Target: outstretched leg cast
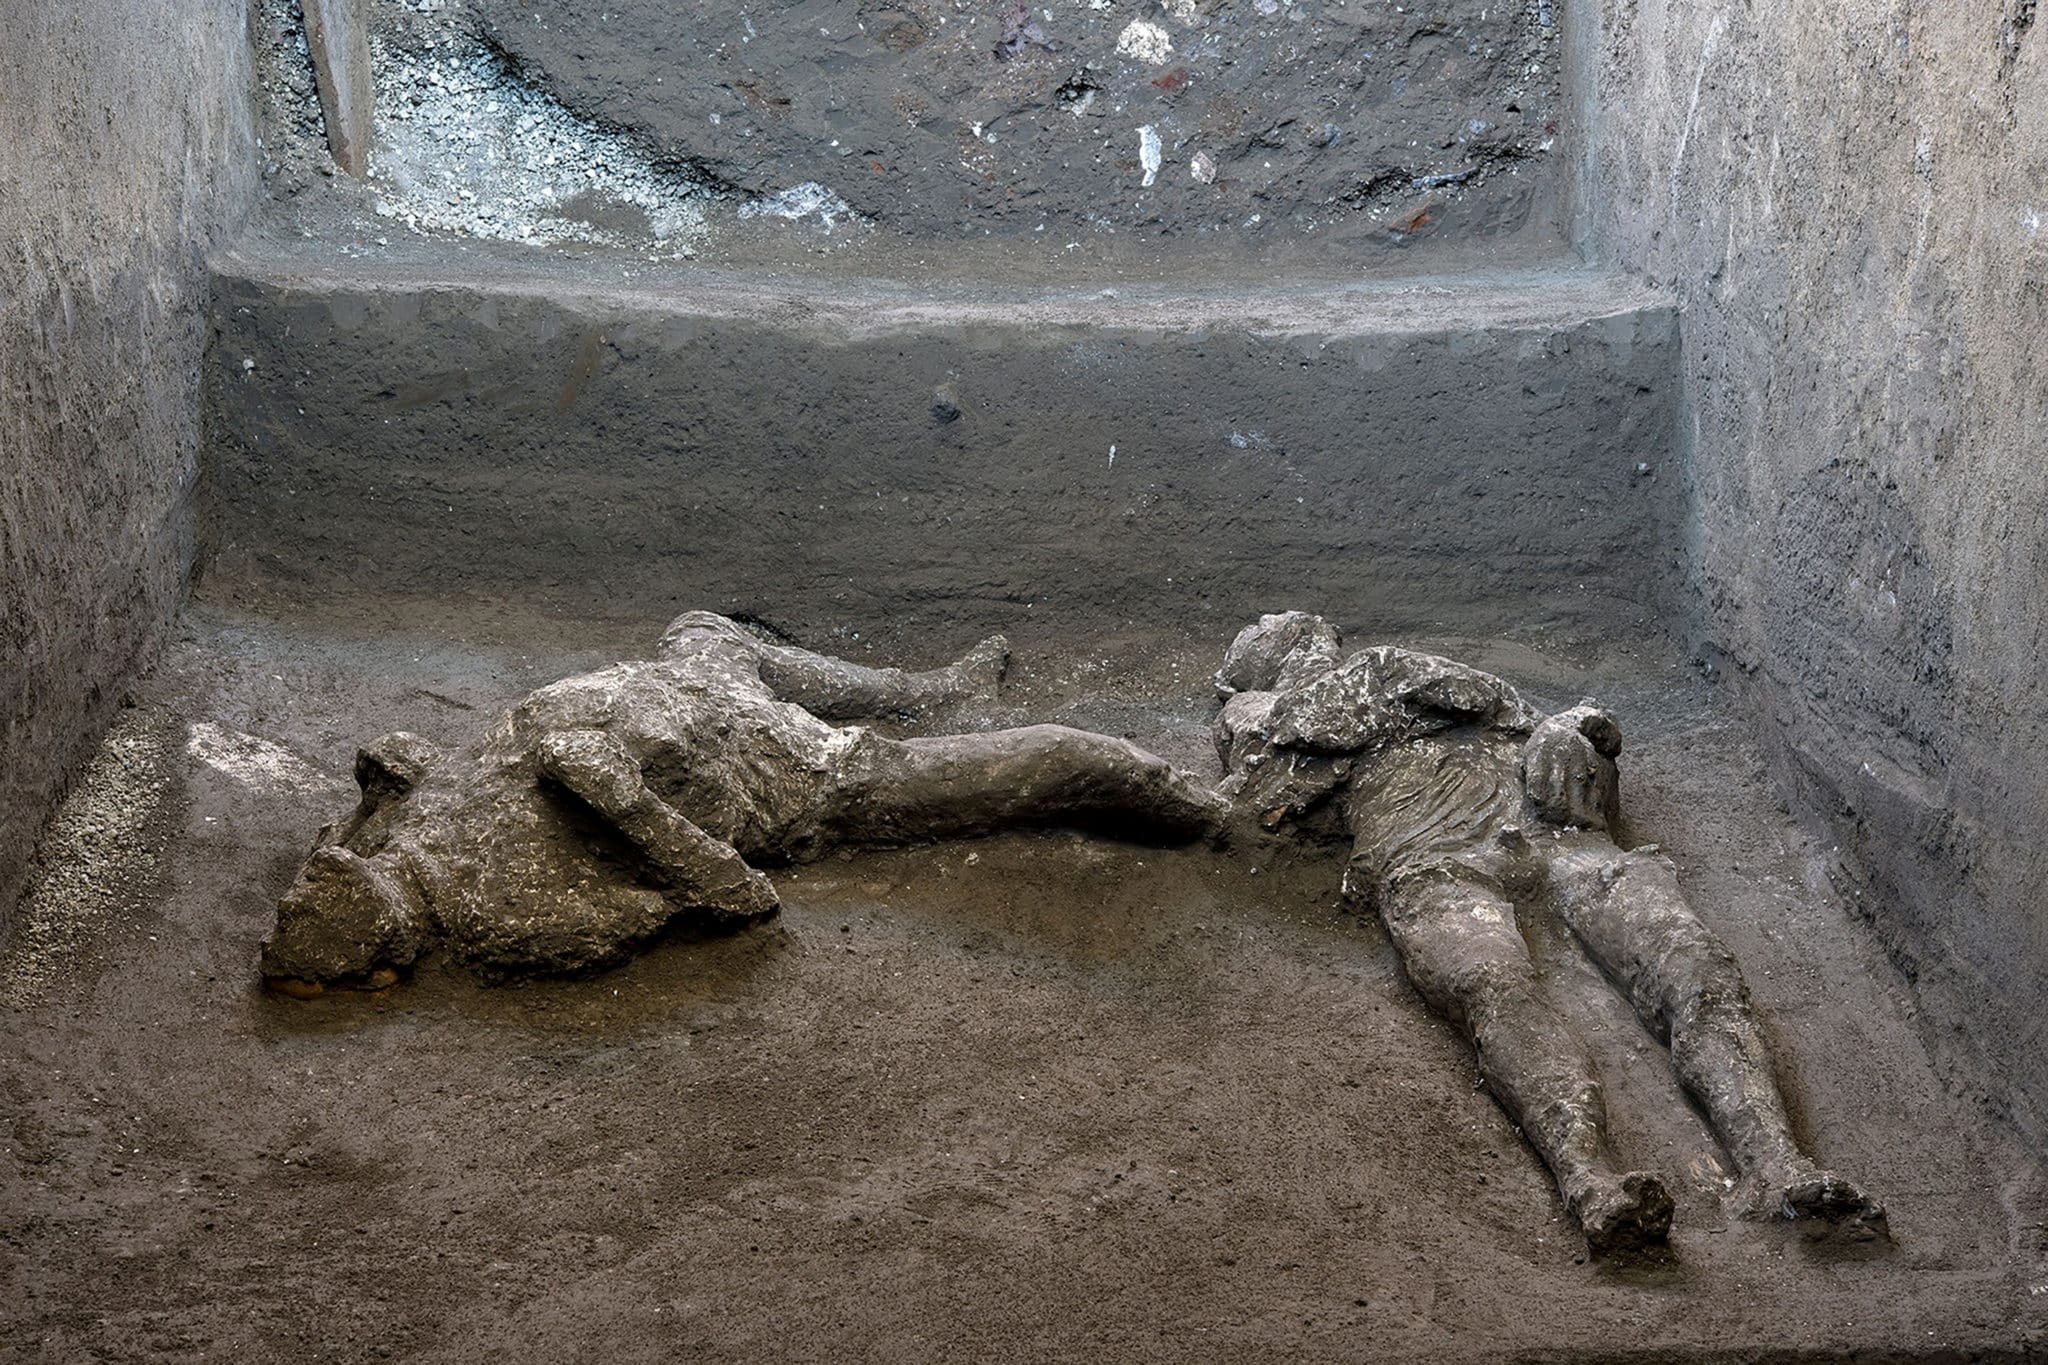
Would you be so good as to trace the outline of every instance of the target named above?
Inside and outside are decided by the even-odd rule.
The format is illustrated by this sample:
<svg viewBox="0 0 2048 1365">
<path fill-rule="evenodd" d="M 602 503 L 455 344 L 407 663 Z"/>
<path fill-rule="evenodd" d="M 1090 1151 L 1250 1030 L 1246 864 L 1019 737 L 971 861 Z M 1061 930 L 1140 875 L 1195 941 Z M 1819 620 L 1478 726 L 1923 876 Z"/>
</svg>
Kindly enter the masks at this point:
<svg viewBox="0 0 2048 1365">
<path fill-rule="evenodd" d="M 1848 1180 L 1822 1169 L 1799 1149 L 1754 1006 L 1734 956 L 1686 904 L 1671 862 L 1660 855 L 1624 852 L 1605 840 L 1588 838 L 1551 856 L 1550 885 L 1561 915 L 1592 956 L 1626 990 L 1642 1022 L 1669 1043 L 1674 1070 L 1685 1089 L 1701 1106 L 1744 1177 L 1754 1184 L 1765 1206 L 1788 1217 L 1878 1223 L 1885 1217 L 1883 1207 Z"/>
<path fill-rule="evenodd" d="M 1124 740 L 1050 724 L 971 734 L 894 741 L 867 735 L 847 753 L 842 779 L 825 795 L 820 827 L 828 843 L 900 843 L 963 837 L 1008 828 L 1064 824 L 1145 839 L 1178 841 L 1202 837 L 1220 829 L 1228 803 L 1159 758 Z"/>
<path fill-rule="evenodd" d="M 1507 895 L 1468 873 L 1429 870 L 1400 878 L 1380 895 L 1383 920 L 1410 979 L 1430 1006 L 1461 1029 L 1475 1047 L 1483 1080 L 1551 1170 L 1568 1207 L 1596 1252 L 1634 1249 L 1665 1240 L 1674 1208 L 1669 1193 L 1654 1172 L 1618 1170 L 1608 1146 L 1603 1092 L 1582 1040 L 1544 995 Z"/>
</svg>

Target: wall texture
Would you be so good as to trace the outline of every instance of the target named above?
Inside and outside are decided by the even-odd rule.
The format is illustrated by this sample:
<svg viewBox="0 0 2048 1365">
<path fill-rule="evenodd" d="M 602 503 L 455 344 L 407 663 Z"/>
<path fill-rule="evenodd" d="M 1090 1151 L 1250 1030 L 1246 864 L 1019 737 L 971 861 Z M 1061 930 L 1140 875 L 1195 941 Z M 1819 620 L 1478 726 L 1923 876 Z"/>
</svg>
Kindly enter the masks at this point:
<svg viewBox="0 0 2048 1365">
<path fill-rule="evenodd" d="M 93 746 L 129 675 L 157 643 L 180 599 L 192 551 L 190 503 L 199 433 L 199 363 L 204 340 L 202 248 L 241 212 L 254 184 L 247 41 L 242 0 L 72 0 L 0 5 L 0 832 L 0 938 L 16 898 L 31 837 L 59 790 Z"/>
<path fill-rule="evenodd" d="M 1629 635 L 1666 616 L 1678 574 L 1679 487 L 1670 470 L 1678 330 L 1668 300 L 1596 271 L 1517 272 L 1502 280 L 1221 295 L 1128 284 L 1112 291 L 898 289 L 692 273 L 686 280 L 626 289 L 552 261 L 548 270 L 344 265 L 303 248 L 221 262 L 211 380 L 204 556 L 213 597 L 285 585 L 316 597 L 523 594 L 563 612 L 668 615 L 682 598 L 810 634 L 852 621 L 871 637 L 1021 628 L 1040 621 L 1107 636 L 1137 617 L 1223 633 L 1277 601 L 1304 603 L 1343 620 Z"/>
<path fill-rule="evenodd" d="M 1107 1 L 801 0 L 742 7 L 725 0 L 471 0 L 493 43 L 578 113 L 634 131 L 715 186 L 752 196 L 808 182 L 825 185 L 881 224 L 914 237 L 1116 230 L 1241 238 L 1283 225 L 1357 248 L 1429 235 L 1499 235 L 1546 213 L 1559 97 L 1555 8 L 1548 0 L 1436 0 L 1423 4 L 1192 0 L 1112 4 Z"/>
<path fill-rule="evenodd" d="M 1992 1100 L 2032 1125 L 2048 1091 L 2043 829 L 2048 827 L 2048 689 L 2042 667 L 2048 547 L 2048 32 L 2035 0 L 1786 0 L 1782 3 L 1587 0 L 1574 33 L 1581 86 L 1583 229 L 1593 247 L 1677 290 L 1683 301 L 1695 519 L 1692 552 L 1706 653 L 1754 701 L 1798 803 L 1833 829 L 1846 875 L 1897 958 L 1927 993 L 1942 1041 L 1990 1055 Z"/>
</svg>

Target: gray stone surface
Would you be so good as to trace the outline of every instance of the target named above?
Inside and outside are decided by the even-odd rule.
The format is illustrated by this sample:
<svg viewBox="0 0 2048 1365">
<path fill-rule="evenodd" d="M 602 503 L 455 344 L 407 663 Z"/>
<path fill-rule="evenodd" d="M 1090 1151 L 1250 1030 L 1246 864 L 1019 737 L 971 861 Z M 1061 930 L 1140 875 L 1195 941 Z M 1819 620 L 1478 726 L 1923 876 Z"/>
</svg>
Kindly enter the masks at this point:
<svg viewBox="0 0 2048 1365">
<path fill-rule="evenodd" d="M 2048 31 L 2033 1 L 1796 0 L 1779 6 L 1685 6 L 1645 2 L 1601 5 L 1575 56 L 1586 77 L 1585 232 L 1598 249 L 1680 291 L 1687 305 L 1685 391 L 1693 449 L 1693 559 L 1708 652 L 1759 708 L 1779 772 L 1838 844 L 1844 872 L 1898 959 L 1930 998 L 1945 1047 L 1966 1042 L 1990 1053 L 1993 1102 L 2035 1112 L 2048 1095 L 2048 1054 L 2039 1046 L 2048 958 L 2040 830 L 2048 824 L 2048 702 L 2040 586 L 2048 569 L 2048 352 Z"/>
<path fill-rule="evenodd" d="M 816 182 L 887 227 L 915 236 L 1105 229 L 1234 234 L 1269 224 L 1394 244 L 1422 233 L 1501 234 L 1550 217 L 1554 136 L 1560 103 L 1557 29 L 1549 0 L 1440 0 L 1424 5 L 1277 0 L 994 0 L 779 0 L 742 7 L 714 0 L 471 0 L 488 33 L 526 73 L 582 114 L 638 133 L 721 188 L 756 197 Z"/>
<path fill-rule="evenodd" d="M 683 600 L 816 632 L 856 619 L 887 633 L 1011 630 L 1037 618 L 1104 632 L 1146 613 L 1204 628 L 1310 593 L 1337 619 L 1528 631 L 1568 622 L 1595 633 L 1656 630 L 1677 568 L 1677 486 L 1670 473 L 1675 318 L 1662 298 L 1603 274 L 1569 270 L 1402 284 L 1087 289 L 924 287 L 694 271 L 630 284 L 563 264 L 546 275 L 446 257 L 337 268 L 306 250 L 220 264 L 206 542 L 216 593 L 286 587 L 305 600 L 347 589 L 420 597 L 509 595 L 571 613 L 663 614 Z"/>
<path fill-rule="evenodd" d="M 0 830 L 0 937 L 7 931 L 29 841 L 60 789 L 92 750 L 131 671 L 151 654 L 182 595 L 191 545 L 189 503 L 199 439 L 198 362 L 203 341 L 201 248 L 242 210 L 253 175 L 247 46 L 240 0 L 80 0 L 62 5 L 27 3 L 0 7 L 0 344 Z"/>
<path fill-rule="evenodd" d="M 365 0 L 302 0 L 302 13 L 307 42 L 316 75 L 328 147 L 337 166 L 359 179 L 369 171 L 375 98 Z"/>
</svg>

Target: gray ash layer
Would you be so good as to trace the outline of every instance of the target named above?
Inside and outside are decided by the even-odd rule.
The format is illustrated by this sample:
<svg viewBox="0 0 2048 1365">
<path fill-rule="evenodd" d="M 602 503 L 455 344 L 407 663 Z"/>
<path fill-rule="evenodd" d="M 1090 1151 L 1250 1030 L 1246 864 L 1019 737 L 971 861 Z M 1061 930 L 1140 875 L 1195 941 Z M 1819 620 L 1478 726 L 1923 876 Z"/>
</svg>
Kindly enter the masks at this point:
<svg viewBox="0 0 2048 1365">
<path fill-rule="evenodd" d="M 1452 0 L 1420 5 L 1378 0 L 1062 0 L 1033 9 L 1011 0 L 795 0 L 737 6 L 705 0 L 471 0 L 492 41 L 566 105 L 602 124 L 639 131 L 658 151 L 730 190 L 756 197 L 807 181 L 829 186 L 859 212 L 904 235 L 1027 234 L 1039 229 L 1152 232 L 1298 230 L 1406 241 L 1421 233 L 1493 235 L 1512 231 L 1547 212 L 1559 97 L 1560 48 L 1550 6 L 1527 0 Z"/>
<path fill-rule="evenodd" d="M 376 212 L 414 229 L 434 229 L 487 238 L 536 242 L 572 240 L 641 243 L 683 254 L 704 227 L 703 184 L 656 164 L 626 138 L 576 119 L 512 72 L 499 54 L 458 28 L 449 28 L 415 47 L 394 36 L 378 36 L 372 47 L 378 78 L 377 153 L 371 176 Z"/>
<path fill-rule="evenodd" d="M 298 0 L 258 0 L 251 20 L 254 36 L 257 103 L 262 115 L 257 122 L 258 140 L 263 152 L 262 173 L 273 194 L 288 196 L 301 192 L 321 176 L 334 176 L 335 168 L 325 146 L 323 122 L 311 58 Z"/>
<path fill-rule="evenodd" d="M 439 0 L 374 0 L 371 39 L 377 94 L 368 206 L 378 217 L 417 232 L 543 244 L 578 240 L 687 257 L 704 230 L 708 185 L 682 168 L 662 163 L 629 136 L 573 116 L 545 92 L 523 79 L 477 31 L 466 10 Z M 274 182 L 288 194 L 334 171 L 324 152 L 304 35 L 293 0 L 266 0 L 260 18 L 265 33 L 264 90 L 271 107 Z"/>
<path fill-rule="evenodd" d="M 1011 0 L 798 0 L 738 7 L 708 0 L 370 0 L 378 95 L 371 205 L 386 223 L 415 231 L 535 243 L 600 242 L 667 257 L 689 255 L 713 225 L 758 234 L 792 218 L 819 236 L 869 222 L 907 238 L 1216 234 L 1220 238 L 1293 234 L 1361 244 L 1505 236 L 1552 220 L 1561 52 L 1550 7 L 1530 0 L 1451 0 L 1426 7 L 1373 0 L 1072 0 L 1032 9 Z M 294 0 L 262 0 L 273 185 L 291 195 L 329 175 Z"/>
<path fill-rule="evenodd" d="M 124 919 L 138 916 L 158 890 L 158 865 L 165 846 L 171 778 L 168 769 L 177 729 L 176 719 L 160 709 L 134 708 L 122 710 L 86 769 L 58 809 L 44 834 L 6 953 L 0 956 L 0 1004 L 23 1009 L 39 1001 L 51 986 L 79 968 L 102 936 Z"/>
</svg>

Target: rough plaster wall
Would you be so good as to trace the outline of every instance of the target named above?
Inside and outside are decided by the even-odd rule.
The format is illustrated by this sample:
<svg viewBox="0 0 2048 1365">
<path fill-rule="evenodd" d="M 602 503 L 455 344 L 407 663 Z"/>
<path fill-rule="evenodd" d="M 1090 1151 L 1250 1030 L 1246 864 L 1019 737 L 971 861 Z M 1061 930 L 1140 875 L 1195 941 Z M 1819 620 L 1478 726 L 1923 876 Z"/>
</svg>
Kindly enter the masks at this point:
<svg viewBox="0 0 2048 1365">
<path fill-rule="evenodd" d="M 191 548 L 190 499 L 199 433 L 198 376 L 203 342 L 201 249 L 240 211 L 251 186 L 248 47 L 242 0 L 41 0 L 0 5 L 0 832 L 0 937 L 4 937 L 31 838 L 61 787 L 90 751 L 131 673 L 161 638 L 185 583 Z"/>
<path fill-rule="evenodd" d="M 1994 1065 L 1990 1098 L 2033 1126 L 2048 1095 L 2048 1053 L 2041 1048 L 2048 952 L 2041 831 L 2048 826 L 2042 587 L 2048 571 L 2048 31 L 2031 0 L 1786 0 L 1774 5 L 1646 0 L 1587 0 L 1577 37 L 1589 95 L 1582 169 L 1590 241 L 1683 296 L 1697 522 L 1694 560 L 1709 654 L 1754 701 L 1799 804 L 1833 828 L 1848 878 L 1899 961 L 1922 982 L 1943 1042 L 1987 1052 Z"/>
</svg>

